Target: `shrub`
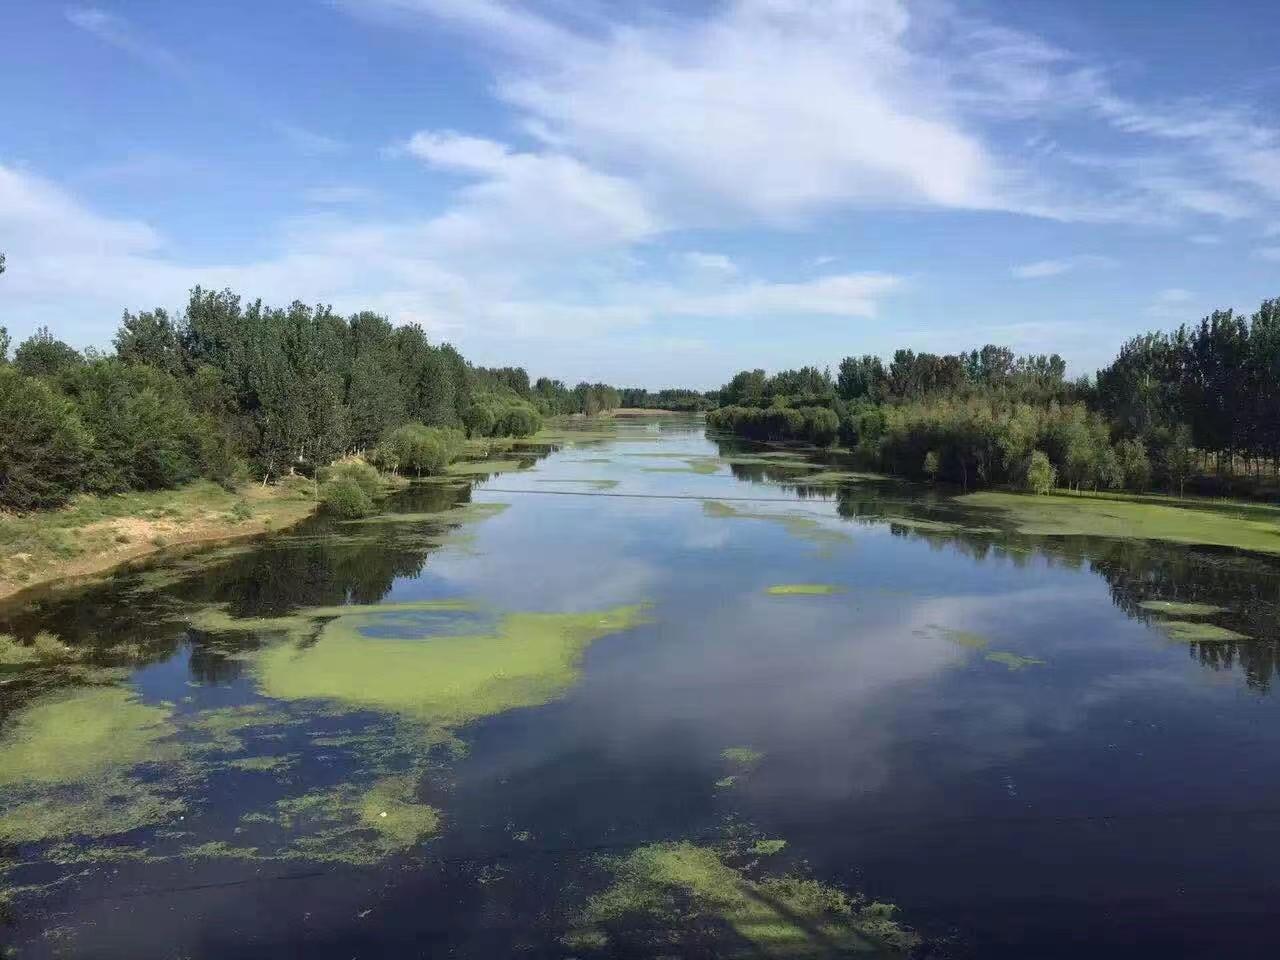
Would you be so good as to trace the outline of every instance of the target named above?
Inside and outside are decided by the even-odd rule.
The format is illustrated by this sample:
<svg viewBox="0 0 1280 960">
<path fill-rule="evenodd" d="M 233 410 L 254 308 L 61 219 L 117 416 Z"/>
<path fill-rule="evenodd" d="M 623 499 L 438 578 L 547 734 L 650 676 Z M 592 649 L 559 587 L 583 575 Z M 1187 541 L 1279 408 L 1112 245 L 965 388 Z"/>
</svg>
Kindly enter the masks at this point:
<svg viewBox="0 0 1280 960">
<path fill-rule="evenodd" d="M 497 424 L 497 416 L 491 408 L 482 404 L 474 404 L 463 411 L 462 418 L 468 437 L 483 437 L 492 436 Z"/>
<path fill-rule="evenodd" d="M 462 432 L 452 429 L 427 427 L 419 423 L 410 423 L 397 428 L 386 437 L 379 448 L 379 457 L 384 460 L 393 455 L 399 469 L 413 473 L 420 477 L 441 474 L 460 452 L 463 441 Z"/>
<path fill-rule="evenodd" d="M 1033 450 L 1027 465 L 1025 480 L 1025 485 L 1027 489 L 1036 494 L 1047 494 L 1053 489 L 1056 479 L 1056 472 L 1045 453 L 1039 450 Z"/>
<path fill-rule="evenodd" d="M 532 407 L 521 404 L 510 407 L 505 413 L 502 423 L 502 431 L 503 435 L 515 437 L 526 437 L 535 434 L 541 427 L 541 417 Z"/>
<path fill-rule="evenodd" d="M 373 501 L 367 492 L 352 478 L 344 477 L 329 482 L 322 488 L 321 499 L 327 511 L 339 517 L 350 519 L 366 516 L 373 512 Z"/>
<path fill-rule="evenodd" d="M 319 478 L 321 482 L 350 481 L 360 487 L 371 500 L 380 496 L 383 492 L 383 482 L 377 470 L 367 463 L 355 460 L 334 465 L 321 471 Z"/>
<path fill-rule="evenodd" d="M 58 636 L 48 631 L 40 631 L 33 637 L 32 648 L 36 657 L 43 661 L 53 662 L 70 658 L 73 653 L 72 649 L 65 645 Z"/>
</svg>

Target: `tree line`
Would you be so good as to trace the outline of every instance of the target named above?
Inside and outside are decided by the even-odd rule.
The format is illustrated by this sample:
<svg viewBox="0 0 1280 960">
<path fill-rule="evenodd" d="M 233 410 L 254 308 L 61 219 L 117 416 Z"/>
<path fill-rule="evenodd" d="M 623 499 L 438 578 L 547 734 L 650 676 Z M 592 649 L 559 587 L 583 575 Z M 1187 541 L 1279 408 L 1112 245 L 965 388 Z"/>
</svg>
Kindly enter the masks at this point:
<svg viewBox="0 0 1280 960">
<path fill-rule="evenodd" d="M 898 349 L 888 364 L 873 355 L 843 358 L 833 378 L 829 370 L 810 366 L 769 376 L 761 369 L 739 372 L 719 391 L 720 406 L 708 414 L 708 426 L 763 441 L 802 441 L 823 445 L 841 442 L 868 466 L 911 477 L 949 481 L 967 488 L 1001 483 L 1044 492 L 1058 485 L 1074 489 L 1143 491 L 1157 487 L 1182 493 L 1190 483 L 1203 492 L 1240 491 L 1241 474 L 1280 470 L 1280 300 L 1267 300 L 1249 318 L 1226 309 L 1169 333 L 1152 333 L 1132 338 L 1096 377 L 1066 378 L 1066 364 L 1058 354 L 1018 356 L 1007 347 L 992 345 L 949 356 Z"/>
<path fill-rule="evenodd" d="M 460 452 L 462 437 L 530 436 L 541 428 L 543 416 L 599 412 L 618 404 L 618 390 L 599 383 L 572 387 L 545 378 L 532 385 L 522 367 L 486 368 L 470 365 L 451 345 L 431 343 L 419 325 L 394 326 L 388 318 L 366 310 L 345 317 L 328 308 L 296 301 L 283 308 L 196 286 L 177 317 L 162 309 L 124 313 L 110 351 L 76 350 L 43 327 L 9 353 L 10 337 L 0 326 L 0 508 L 21 511 L 60 506 L 80 492 L 103 493 L 166 488 L 200 477 L 230 485 L 251 476 L 265 481 L 295 472 L 307 475 L 348 454 L 360 454 L 383 469 L 412 473 L 435 472 Z"/>
</svg>

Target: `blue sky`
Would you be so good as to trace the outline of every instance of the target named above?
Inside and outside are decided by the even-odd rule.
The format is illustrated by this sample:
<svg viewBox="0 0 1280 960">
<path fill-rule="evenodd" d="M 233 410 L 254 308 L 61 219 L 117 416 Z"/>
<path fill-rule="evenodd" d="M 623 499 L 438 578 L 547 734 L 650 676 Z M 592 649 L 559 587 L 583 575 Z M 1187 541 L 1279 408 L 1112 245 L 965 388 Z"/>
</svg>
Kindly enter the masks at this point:
<svg viewBox="0 0 1280 960">
<path fill-rule="evenodd" d="M 138 0 L 91 6 L 9 0 L 0 31 L 0 244 L 10 267 L 0 282 L 0 320 L 19 339 L 43 323 L 74 344 L 107 346 L 123 309 L 181 306 L 194 283 L 282 303 L 296 298 L 418 322 L 480 364 L 523 363 L 532 373 L 630 384 L 716 386 L 742 366 L 778 368 L 903 347 L 946 352 L 996 341 L 1026 352 L 1062 352 L 1075 372 L 1092 372 L 1131 334 L 1193 320 L 1219 305 L 1251 309 L 1280 288 L 1280 10 L 1271 2 L 993 0 L 961 3 L 859 0 L 609 3 L 592 0 L 188 0 Z"/>
</svg>

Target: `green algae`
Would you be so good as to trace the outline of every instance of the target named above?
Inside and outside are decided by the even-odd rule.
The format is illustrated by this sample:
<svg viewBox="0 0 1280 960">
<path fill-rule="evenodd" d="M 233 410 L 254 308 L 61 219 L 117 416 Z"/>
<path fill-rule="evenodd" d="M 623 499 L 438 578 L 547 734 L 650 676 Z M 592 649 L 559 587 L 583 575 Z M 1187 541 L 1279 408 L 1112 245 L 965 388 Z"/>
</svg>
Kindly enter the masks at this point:
<svg viewBox="0 0 1280 960">
<path fill-rule="evenodd" d="M 729 775 L 721 778 L 714 782 L 714 786 L 719 789 L 725 789 L 732 788 L 740 778 L 736 775 Z"/>
<path fill-rule="evenodd" d="M 287 769 L 295 765 L 299 759 L 296 754 L 286 754 L 284 755 L 262 755 L 228 761 L 227 767 L 241 771 L 266 772 L 276 773 Z"/>
<path fill-rule="evenodd" d="M 921 635 L 933 634 L 966 649 L 978 650 L 986 648 L 990 643 L 989 638 L 974 632 L 945 627 L 935 624 L 930 624 L 922 631 L 918 631 Z"/>
<path fill-rule="evenodd" d="M 774 596 L 817 596 L 837 594 L 843 592 L 843 588 L 837 585 L 813 583 L 798 583 L 796 584 L 780 584 L 767 587 L 765 593 Z"/>
<path fill-rule="evenodd" d="M 852 542 L 852 537 L 844 531 L 836 530 L 824 525 L 813 515 L 793 511 L 782 513 L 744 511 L 722 501 L 708 500 L 703 502 L 703 511 L 705 516 L 721 519 L 738 519 L 762 521 L 781 524 L 791 536 L 816 544 L 825 551 L 833 547 L 846 545 Z"/>
<path fill-rule="evenodd" d="M 342 521 L 342 526 L 392 524 L 413 524 L 437 522 L 451 524 L 482 520 L 501 514 L 510 507 L 510 503 L 485 501 L 454 505 L 448 509 L 426 512 L 382 513 L 360 518 Z"/>
<path fill-rule="evenodd" d="M 175 732 L 169 708 L 143 704 L 133 692 L 115 687 L 92 687 L 61 692 L 40 700 L 16 714 L 0 741 L 0 787 L 23 784 L 72 784 L 101 775 L 114 769 L 130 767 L 168 754 L 165 743 Z"/>
<path fill-rule="evenodd" d="M 277 858 L 299 857 L 316 861 L 368 865 L 412 848 L 438 833 L 442 817 L 436 808 L 416 801 L 416 779 L 409 775 L 398 775 L 379 780 L 366 789 L 349 784 L 285 799 L 277 803 L 274 823 L 296 834 L 291 844 L 278 854 Z"/>
<path fill-rule="evenodd" d="M 511 459 L 503 460 L 465 461 L 455 462 L 448 467 L 448 475 L 458 477 L 482 476 L 517 471 L 524 465 L 523 461 Z"/>
<path fill-rule="evenodd" d="M 620 481 L 612 479 L 544 478 L 535 481 L 542 484 L 559 484 L 588 486 L 595 490 L 602 491 L 614 489 L 619 485 Z"/>
<path fill-rule="evenodd" d="M 0 840 L 12 842 L 38 842 L 74 836 L 107 836 L 167 821 L 183 811 L 186 805 L 128 775 L 141 765 L 168 763 L 178 758 L 170 709 L 142 704 L 132 692 L 116 687 L 92 687 L 60 691 L 38 700 L 14 715 L 0 745 Z"/>
<path fill-rule="evenodd" d="M 351 618 L 437 611 L 442 612 L 461 612 L 474 610 L 474 605 L 468 601 L 457 599 L 442 599 L 379 604 L 326 606 L 304 608 L 288 615 L 276 617 L 235 617 L 224 606 L 213 606 L 202 608 L 189 615 L 187 622 L 193 629 L 216 634 L 276 634 L 295 641 L 310 639 L 315 636 L 324 621 L 340 618 Z"/>
<path fill-rule="evenodd" d="M 281 645 L 261 652 L 254 667 L 263 693 L 278 700 L 324 700 L 401 715 L 424 724 L 432 734 L 447 740 L 452 730 L 473 720 L 513 709 L 540 704 L 561 696 L 578 678 L 580 656 L 594 640 L 644 623 L 646 607 L 637 605 L 585 613 L 513 613 L 500 618 L 493 633 L 476 635 L 445 634 L 408 641 L 404 638 L 366 635 L 360 631 L 376 623 L 386 607 L 357 615 L 343 615 L 324 626 L 314 644 L 303 647 Z"/>
<path fill-rule="evenodd" d="M 416 801 L 416 784 L 411 776 L 399 776 L 381 780 L 362 796 L 360 807 L 360 822 L 365 826 L 376 830 L 395 848 L 407 847 L 438 832 L 441 821 L 440 812 L 433 807 Z"/>
<path fill-rule="evenodd" d="M 115 835 L 171 821 L 187 810 L 185 801 L 154 792 L 141 781 L 120 777 L 112 777 L 37 795 L 28 795 L 28 799 L 12 802 L 6 800 L 4 812 L 0 814 L 0 842 L 19 843 L 39 843 L 66 837 L 102 837 Z"/>
<path fill-rule="evenodd" d="M 759 764 L 764 757 L 763 753 L 748 746 L 735 746 L 724 749 L 721 753 L 721 758 L 731 765 L 745 771 L 749 771 Z"/>
<path fill-rule="evenodd" d="M 1002 651 L 994 651 L 986 654 L 985 660 L 1004 665 L 1009 671 L 1014 672 L 1020 671 L 1028 667 L 1045 664 L 1045 660 L 1020 655 L 1012 652 Z"/>
<path fill-rule="evenodd" d="M 1172 639 L 1184 642 L 1211 643 L 1247 641 L 1252 638 L 1229 629 L 1208 623 L 1189 621 L 1170 620 L 1160 624 L 1161 629 Z"/>
<path fill-rule="evenodd" d="M 884 481 L 890 478 L 880 474 L 858 471 L 836 470 L 825 470 L 797 477 L 792 483 L 809 486 L 836 486 L 846 484 Z"/>
<path fill-rule="evenodd" d="M 1280 513 L 1259 512 L 1241 504 L 1238 508 L 1208 501 L 1144 498 L 1140 500 L 1110 496 L 1064 495 L 1042 496 L 984 491 L 957 498 L 962 505 L 995 510 L 1012 522 L 1020 533 L 1045 536 L 1090 536 L 1160 540 L 1184 544 L 1218 546 L 1275 554 L 1280 553 Z"/>
<path fill-rule="evenodd" d="M 1183 617 L 1206 617 L 1225 612 L 1225 608 L 1205 603 L 1185 602 L 1166 600 L 1149 600 L 1138 603 L 1139 608 L 1152 612 Z"/>
<path fill-rule="evenodd" d="M 563 939 L 570 948 L 583 951 L 614 951 L 638 931 L 658 941 L 650 947 L 664 953 L 673 948 L 701 946 L 703 954 L 710 939 L 716 956 L 812 957 L 849 955 L 898 956 L 916 944 L 917 938 L 893 920 L 894 908 L 885 904 L 869 903 L 811 879 L 786 876 L 753 880 L 730 865 L 717 850 L 680 841 L 644 846 L 609 864 L 615 880 L 610 887 L 590 898 L 573 930 Z"/>
<path fill-rule="evenodd" d="M 764 856 L 777 854 L 783 850 L 787 845 L 787 841 L 783 839 L 762 839 L 754 842 L 750 848 L 752 854 Z"/>
<path fill-rule="evenodd" d="M 191 745 L 194 750 L 230 753 L 239 752 L 245 748 L 244 734 L 249 731 L 276 727 L 293 721 L 288 714 L 264 704 L 249 704 L 205 710 L 185 719 L 184 728 L 198 736 Z"/>
</svg>

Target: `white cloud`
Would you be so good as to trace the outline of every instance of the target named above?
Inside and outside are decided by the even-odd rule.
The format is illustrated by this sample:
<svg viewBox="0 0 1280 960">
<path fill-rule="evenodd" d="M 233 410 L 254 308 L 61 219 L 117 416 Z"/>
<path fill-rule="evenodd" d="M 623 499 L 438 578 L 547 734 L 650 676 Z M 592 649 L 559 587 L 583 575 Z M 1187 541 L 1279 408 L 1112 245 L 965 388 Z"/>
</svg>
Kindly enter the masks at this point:
<svg viewBox="0 0 1280 960">
<path fill-rule="evenodd" d="M 1267 247 L 1263 247 L 1255 251 L 1255 256 L 1261 259 L 1273 262 L 1280 262 L 1280 246 L 1271 246 Z"/>
<path fill-rule="evenodd" d="M 1097 255 L 1086 254 L 1063 258 L 1040 260 L 1016 266 L 1010 271 L 1014 277 L 1022 279 L 1034 279 L 1052 277 L 1067 273 L 1080 268 L 1115 266 L 1115 261 L 1111 258 Z"/>
<path fill-rule="evenodd" d="M 728 0 L 705 15 L 660 15 L 648 8 L 610 8 L 607 21 L 577 9 L 571 18 L 562 5 L 479 0 L 346 0 L 348 8 L 421 18 L 467 32 L 496 52 L 499 95 L 520 111 L 527 131 L 556 150 L 638 182 L 667 222 L 693 226 L 751 221 L 787 225 L 836 208 L 905 207 L 1011 211 L 1062 219 L 1169 224 L 1188 217 L 1242 219 L 1258 215 L 1257 198 L 1280 199 L 1280 133 L 1240 108 L 1203 103 L 1155 107 L 1117 95 L 1105 68 L 1033 35 L 979 20 L 964 9 L 945 3 L 908 5 L 904 0 Z M 1090 124 L 1106 146 L 1085 171 L 1064 143 Z M 1019 136 L 1007 137 L 1009 124 L 1023 124 Z"/>
<path fill-rule="evenodd" d="M 693 271 L 709 276 L 720 278 L 732 277 L 740 272 L 738 265 L 727 255 L 697 251 L 689 251 L 680 256 L 683 263 Z"/>
<path fill-rule="evenodd" d="M 1222 239 L 1221 235 L 1212 233 L 1200 233 L 1194 234 L 1187 237 L 1188 242 L 1195 244 L 1208 246 L 1222 244 Z"/>
<path fill-rule="evenodd" d="M 708 317 L 790 316 L 803 315 L 870 318 L 876 315 L 879 300 L 903 286 L 901 278 L 884 273 L 838 274 L 803 283 L 775 283 L 753 282 L 712 294 L 679 295 L 658 301 L 659 309 L 675 314 Z"/>
<path fill-rule="evenodd" d="M 450 250 L 477 249 L 488 252 L 521 247 L 530 255 L 546 255 L 570 247 L 593 247 L 637 242 L 659 231 L 660 224 L 639 188 L 624 178 L 604 174 L 567 155 L 553 152 L 534 153 L 514 152 L 501 143 L 452 133 L 422 132 L 415 134 L 405 146 L 408 153 L 436 168 L 477 177 L 478 182 L 462 188 L 453 207 L 425 226 L 429 241 L 446 244 Z"/>
<path fill-rule="evenodd" d="M 376 199 L 379 195 L 377 191 L 369 187 L 346 184 L 334 184 L 310 188 L 304 191 L 302 195 L 305 202 L 318 205 L 335 205 L 364 203 Z"/>
<path fill-rule="evenodd" d="M 621 193 L 623 217 L 616 217 L 614 183 L 599 184 L 580 164 L 450 142 L 436 160 L 481 157 L 489 178 L 464 190 L 457 205 L 434 219 L 400 222 L 360 222 L 328 214 L 296 219 L 279 232 L 276 254 L 247 263 L 184 263 L 170 255 L 160 235 L 144 224 L 98 216 L 56 184 L 0 165 L 0 229 L 10 261 L 3 288 L 6 304 L 29 325 L 18 336 L 43 323 L 56 323 L 78 344 L 106 344 L 123 309 L 156 305 L 180 307 L 190 286 L 226 287 L 279 304 L 299 297 L 333 304 L 338 310 L 377 309 L 398 322 L 419 322 L 436 336 L 508 350 L 511 336 L 565 342 L 643 329 L 662 319 L 805 317 L 874 317 L 880 300 L 900 287 L 899 278 L 880 273 L 840 274 L 802 283 L 767 282 L 725 274 L 710 293 L 704 285 L 639 282 L 605 269 L 595 290 L 545 288 L 533 252 L 522 251 L 517 265 L 493 256 L 514 244 L 540 244 L 553 260 L 573 246 L 591 247 L 601 240 L 623 244 L 648 225 Z M 682 335 L 666 341 L 694 342 L 696 337 Z M 505 222 L 508 234 L 494 234 Z"/>
<path fill-rule="evenodd" d="M 93 35 L 104 42 L 121 50 L 137 60 L 174 74 L 185 74 L 186 70 L 182 60 L 161 45 L 144 37 L 124 18 L 99 8 L 79 7 L 68 9 L 65 14 L 66 18 L 72 25 Z"/>
<path fill-rule="evenodd" d="M 348 149 L 348 144 L 341 140 L 290 123 L 273 123 L 275 130 L 300 153 L 315 156 L 323 156 L 341 153 Z"/>
<path fill-rule="evenodd" d="M 1165 321 L 1179 321 L 1187 319 L 1192 310 L 1192 306 L 1195 296 L 1191 291 L 1178 287 L 1171 287 L 1158 291 L 1145 311 L 1148 316 Z"/>
</svg>

